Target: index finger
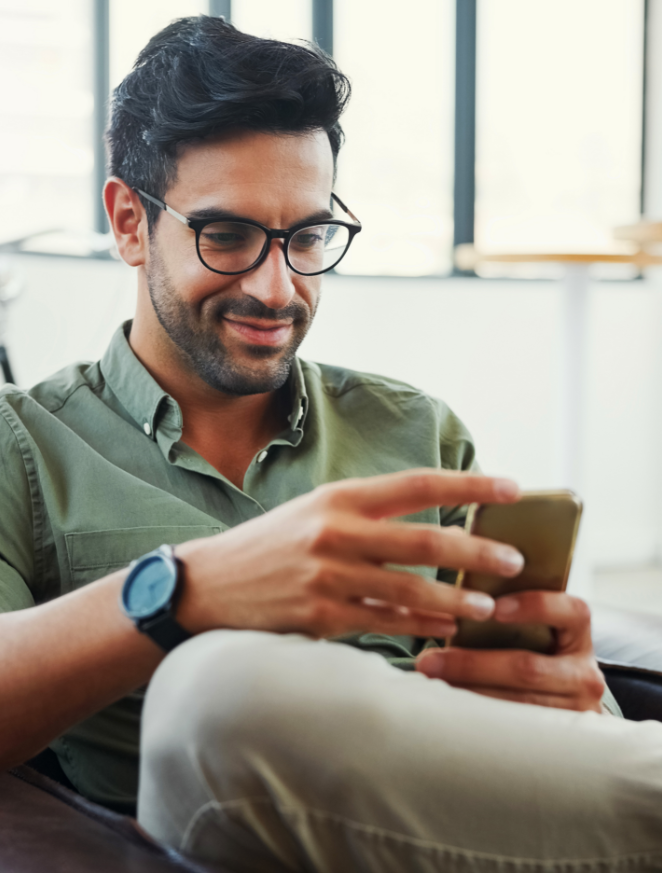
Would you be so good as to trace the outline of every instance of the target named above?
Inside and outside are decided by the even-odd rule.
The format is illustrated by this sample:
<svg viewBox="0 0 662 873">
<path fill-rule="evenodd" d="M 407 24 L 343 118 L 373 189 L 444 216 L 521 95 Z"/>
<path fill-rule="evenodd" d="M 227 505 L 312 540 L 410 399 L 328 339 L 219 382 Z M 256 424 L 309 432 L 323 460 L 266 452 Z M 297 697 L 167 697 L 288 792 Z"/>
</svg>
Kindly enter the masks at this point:
<svg viewBox="0 0 662 873">
<path fill-rule="evenodd" d="M 345 480 L 339 484 L 339 493 L 346 497 L 353 508 L 369 518 L 378 519 L 412 514 L 432 507 L 457 506 L 472 503 L 509 503 L 517 501 L 520 495 L 519 486 L 510 479 L 490 477 L 481 474 L 423 468 L 410 470 L 362 479 Z"/>
</svg>

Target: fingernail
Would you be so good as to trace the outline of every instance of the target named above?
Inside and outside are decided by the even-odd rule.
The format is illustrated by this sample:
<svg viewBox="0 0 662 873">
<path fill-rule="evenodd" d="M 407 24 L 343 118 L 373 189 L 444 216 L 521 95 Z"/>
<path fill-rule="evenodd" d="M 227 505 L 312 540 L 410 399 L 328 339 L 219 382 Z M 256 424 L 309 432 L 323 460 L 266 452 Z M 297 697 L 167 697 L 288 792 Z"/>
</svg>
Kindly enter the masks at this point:
<svg viewBox="0 0 662 873">
<path fill-rule="evenodd" d="M 503 616 L 506 617 L 515 614 L 519 607 L 519 603 L 517 599 L 510 597 L 503 597 L 496 600 L 495 617 Z"/>
<path fill-rule="evenodd" d="M 471 591 L 465 591 L 465 604 L 469 606 L 472 614 L 471 617 L 478 619 L 487 618 L 493 613 L 495 606 L 495 601 L 488 595 L 481 592 Z"/>
<path fill-rule="evenodd" d="M 524 568 L 524 558 L 517 550 L 509 546 L 500 546 L 495 549 L 495 556 L 498 561 L 507 575 L 517 575 Z"/>
<path fill-rule="evenodd" d="M 509 479 L 499 479 L 494 479 L 494 489 L 495 495 L 499 498 L 507 500 L 517 498 L 520 492 L 519 487 L 516 482 Z"/>
</svg>

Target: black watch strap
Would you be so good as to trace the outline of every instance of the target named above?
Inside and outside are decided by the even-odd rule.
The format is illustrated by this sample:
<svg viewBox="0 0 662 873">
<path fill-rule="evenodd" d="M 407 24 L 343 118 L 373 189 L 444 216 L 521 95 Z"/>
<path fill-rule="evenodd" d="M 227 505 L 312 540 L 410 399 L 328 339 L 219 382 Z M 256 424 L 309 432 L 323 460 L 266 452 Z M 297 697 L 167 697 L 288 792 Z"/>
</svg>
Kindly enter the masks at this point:
<svg viewBox="0 0 662 873">
<path fill-rule="evenodd" d="M 166 612 L 152 618 L 137 623 L 138 630 L 147 635 L 152 639 L 163 649 L 168 652 L 187 640 L 191 639 L 192 635 L 187 631 L 175 620 L 170 612 Z"/>
</svg>

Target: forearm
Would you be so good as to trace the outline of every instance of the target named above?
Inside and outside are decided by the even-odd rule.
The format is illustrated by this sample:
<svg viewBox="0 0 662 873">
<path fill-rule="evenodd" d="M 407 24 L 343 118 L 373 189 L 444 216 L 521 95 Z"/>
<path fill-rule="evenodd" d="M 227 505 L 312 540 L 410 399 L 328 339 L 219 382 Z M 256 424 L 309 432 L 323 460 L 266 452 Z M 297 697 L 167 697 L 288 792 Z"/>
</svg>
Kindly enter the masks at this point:
<svg viewBox="0 0 662 873">
<path fill-rule="evenodd" d="M 37 607 L 0 615 L 0 770 L 19 763 L 35 754 L 66 729 L 147 682 L 164 656 L 155 643 L 139 632 L 119 608 L 119 598 L 126 571 L 120 571 L 79 590 Z"/>
<path fill-rule="evenodd" d="M 495 604 L 487 595 L 443 585 L 431 585 L 429 579 L 390 569 L 387 565 L 464 567 L 477 571 L 513 575 L 521 569 L 522 556 L 508 546 L 450 533 L 441 527 L 386 521 L 393 517 L 411 515 L 426 507 L 481 502 L 511 502 L 518 497 L 517 487 L 508 481 L 430 470 L 415 470 L 366 479 L 353 479 L 324 486 L 219 535 L 178 545 L 175 553 L 183 563 L 182 588 L 175 619 L 190 633 L 197 634 L 217 628 L 252 629 L 279 633 L 294 632 L 329 638 L 367 632 L 390 636 L 445 637 L 454 633 L 454 616 L 479 620 L 491 614 Z M 30 757 L 73 725 L 147 682 L 164 656 L 156 644 L 138 631 L 118 606 L 126 571 L 121 571 L 46 604 L 0 615 L 0 769 Z"/>
</svg>

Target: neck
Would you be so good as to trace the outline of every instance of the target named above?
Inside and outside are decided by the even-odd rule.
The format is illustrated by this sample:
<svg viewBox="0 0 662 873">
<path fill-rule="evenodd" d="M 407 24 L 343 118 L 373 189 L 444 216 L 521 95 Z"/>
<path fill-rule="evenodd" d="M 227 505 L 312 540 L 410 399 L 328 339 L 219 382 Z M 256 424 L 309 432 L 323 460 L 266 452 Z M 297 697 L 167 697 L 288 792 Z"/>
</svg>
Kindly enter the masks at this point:
<svg viewBox="0 0 662 873">
<path fill-rule="evenodd" d="M 255 454 L 286 427 L 288 410 L 288 388 L 260 394 L 241 396 L 225 394 L 211 387 L 188 367 L 170 341 L 162 336 L 163 331 L 158 323 L 153 330 L 137 315 L 130 332 L 129 343 L 134 353 L 159 385 L 177 402 L 182 412 L 184 422 L 182 440 L 237 486 L 241 488 L 246 470 Z"/>
</svg>

